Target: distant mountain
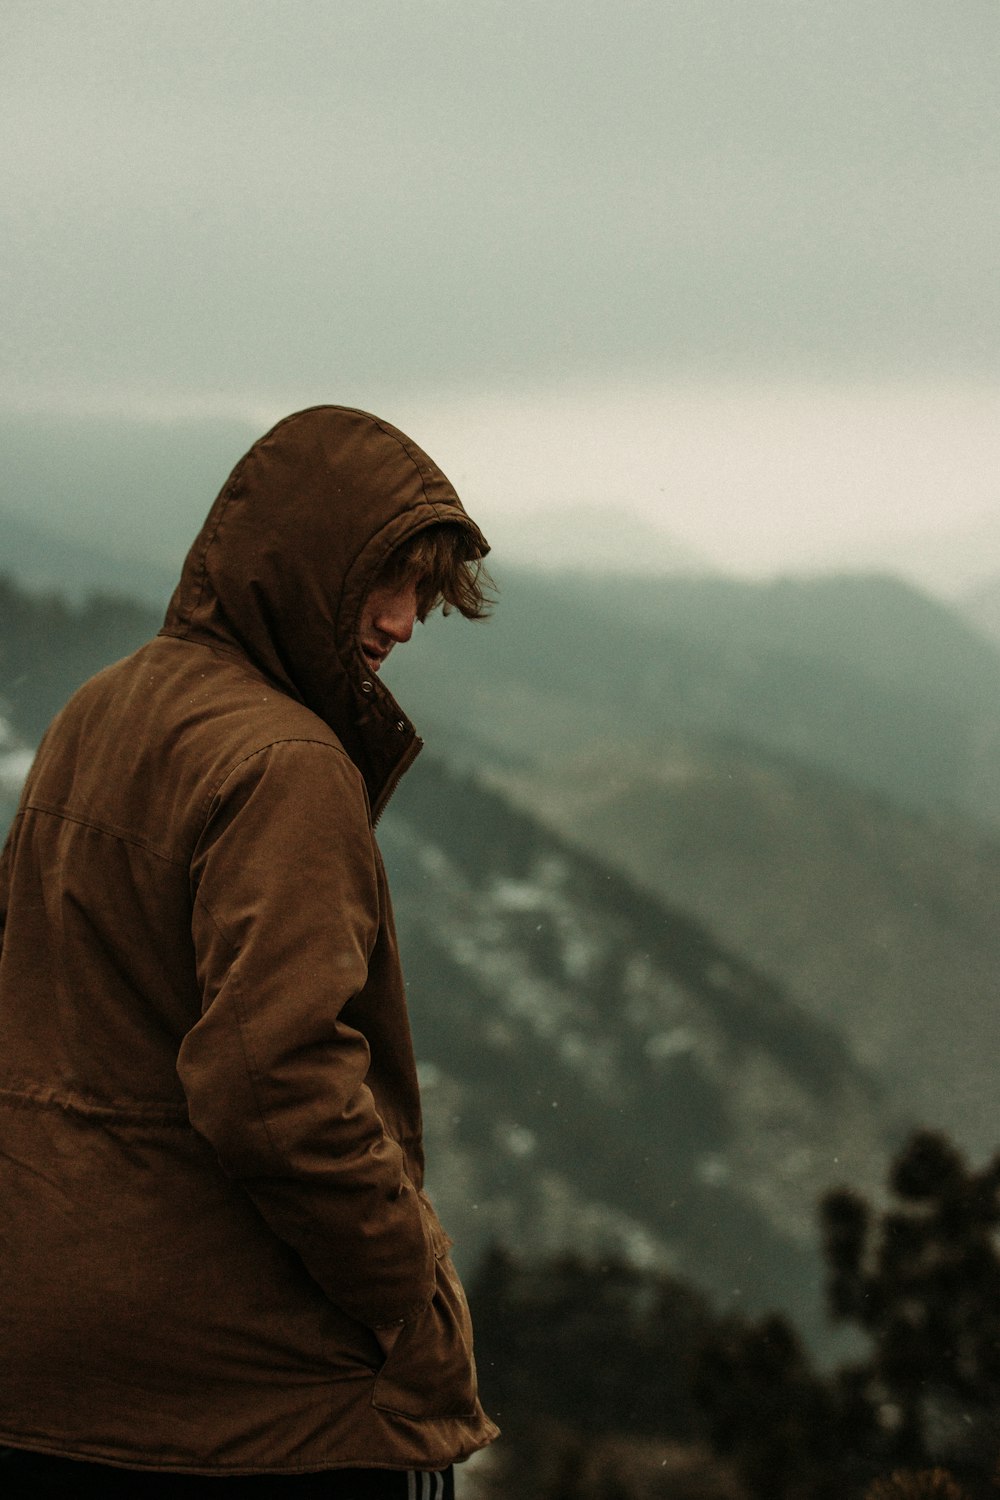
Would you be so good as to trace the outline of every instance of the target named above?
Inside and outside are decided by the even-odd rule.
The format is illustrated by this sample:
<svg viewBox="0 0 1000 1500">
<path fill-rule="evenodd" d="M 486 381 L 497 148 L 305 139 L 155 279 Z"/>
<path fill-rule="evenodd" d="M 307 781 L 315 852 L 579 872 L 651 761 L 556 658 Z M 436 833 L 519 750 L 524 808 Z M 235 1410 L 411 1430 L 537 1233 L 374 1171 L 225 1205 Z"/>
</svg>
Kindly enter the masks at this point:
<svg viewBox="0 0 1000 1500">
<path fill-rule="evenodd" d="M 996 1059 L 1000 1052 L 997 982 L 1000 965 L 1000 837 L 955 820 L 913 812 L 790 759 L 679 735 L 655 744 L 608 747 L 550 763 L 495 771 L 492 780 L 538 818 L 670 905 L 689 911 L 731 948 L 785 985 L 808 1013 L 842 1030 L 854 1052 L 884 1083 L 897 1105 L 931 1126 L 947 1129 L 979 1156 L 997 1150 Z"/>
<path fill-rule="evenodd" d="M 0 572 L 0 711 L 23 742 L 36 745 L 46 726 L 75 688 L 99 669 L 129 652 L 154 634 L 162 622 L 162 613 L 126 598 L 98 594 L 73 607 L 59 594 L 38 594 L 22 589 Z"/>
<path fill-rule="evenodd" d="M 0 573 L 15 578 L 24 586 L 36 591 L 58 594 L 73 603 L 80 603 L 90 595 L 111 593 L 165 607 L 176 581 L 176 574 L 145 559 L 121 556 L 102 547 L 72 540 L 54 531 L 0 508 Z"/>
<path fill-rule="evenodd" d="M 0 412 L 0 444 L 5 458 L 0 480 L 0 509 L 65 540 L 141 566 L 141 559 L 174 581 L 188 548 L 229 471 L 257 435 L 251 423 L 227 418 L 160 420 L 91 414 L 77 416 Z M 162 608 L 161 578 L 152 577 L 155 593 L 148 593 L 144 570 L 132 590 Z M 109 583 L 98 580 L 98 587 L 119 587 L 117 572 Z"/>
<path fill-rule="evenodd" d="M 890 577 L 782 579 L 771 584 L 678 577 L 668 580 L 550 578 L 510 572 L 501 575 L 502 599 L 493 623 L 469 628 L 435 618 L 387 668 L 388 678 L 421 721 L 447 735 L 448 744 L 515 760 L 557 759 L 587 747 L 653 741 L 683 731 L 791 755 L 910 808 L 952 811 L 1000 826 L 1000 651 L 953 609 Z"/>
<path fill-rule="evenodd" d="M 995 570 L 994 563 L 1000 555 L 1000 507 L 958 524 L 944 513 L 938 526 L 913 533 L 883 537 L 879 542 L 855 545 L 849 558 L 844 559 L 842 571 L 889 571 L 909 579 L 921 588 L 950 601 L 958 601 L 984 583 Z"/>
<path fill-rule="evenodd" d="M 501 516 L 490 527 L 489 538 L 496 551 L 510 565 L 543 572 L 569 571 L 588 575 L 611 573 L 642 577 L 668 576 L 678 572 L 708 572 L 707 559 L 630 508 L 580 504 L 549 511 L 539 507 L 527 515 Z"/>
<path fill-rule="evenodd" d="M 818 1338 L 823 1330 L 815 1209 L 817 1194 L 838 1181 L 876 1185 L 899 1127 L 873 1081 L 832 1026 L 805 1015 L 784 991 L 686 915 L 549 832 L 476 779 L 457 775 L 426 755 L 403 783 L 381 825 L 380 839 L 389 866 L 423 1081 L 434 1194 L 467 1262 L 493 1238 L 530 1255 L 566 1249 L 673 1267 L 728 1303 L 755 1310 L 779 1305 Z"/>
<path fill-rule="evenodd" d="M 1000 642 L 1000 572 L 991 572 L 989 576 L 981 580 L 977 585 L 962 596 L 959 603 L 966 617 L 986 635 L 996 642 Z M 995 556 L 1000 557 L 1000 548 Z"/>
</svg>

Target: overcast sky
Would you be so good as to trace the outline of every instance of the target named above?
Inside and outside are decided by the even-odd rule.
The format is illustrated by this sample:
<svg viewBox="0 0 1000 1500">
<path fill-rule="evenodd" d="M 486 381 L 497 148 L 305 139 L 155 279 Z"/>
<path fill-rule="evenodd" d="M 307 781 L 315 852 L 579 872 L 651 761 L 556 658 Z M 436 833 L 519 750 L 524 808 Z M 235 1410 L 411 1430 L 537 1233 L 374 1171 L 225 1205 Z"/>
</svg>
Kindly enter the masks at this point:
<svg viewBox="0 0 1000 1500">
<path fill-rule="evenodd" d="M 261 427 L 296 406 L 326 399 L 367 406 L 410 428 L 501 530 L 532 510 L 605 503 L 629 507 L 731 567 L 771 568 L 1000 515 L 1000 274 L 1000 3 L 996 0 L 599 0 L 174 0 L 160 6 L 99 0 L 0 0 L 0 210 L 3 226 L 0 412 L 245 416 Z"/>
</svg>

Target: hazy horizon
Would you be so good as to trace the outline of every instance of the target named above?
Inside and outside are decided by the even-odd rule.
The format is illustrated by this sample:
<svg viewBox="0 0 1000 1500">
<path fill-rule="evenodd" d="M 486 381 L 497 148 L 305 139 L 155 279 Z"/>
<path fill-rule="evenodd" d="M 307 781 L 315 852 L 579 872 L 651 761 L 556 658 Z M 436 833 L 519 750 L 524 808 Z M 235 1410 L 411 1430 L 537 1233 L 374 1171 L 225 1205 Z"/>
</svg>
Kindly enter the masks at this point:
<svg viewBox="0 0 1000 1500">
<path fill-rule="evenodd" d="M 232 424 L 248 439 L 291 409 L 327 399 L 378 411 L 405 428 L 438 459 L 501 548 L 532 552 L 531 516 L 547 517 L 537 552 L 552 552 L 550 520 L 578 506 L 633 510 L 639 522 L 725 569 L 748 574 L 866 562 L 879 567 L 954 530 L 1000 532 L 1000 288 L 995 265 L 1000 173 L 999 9 L 993 0 L 930 1 L 729 0 L 612 6 L 609 0 L 480 0 L 474 8 L 454 0 L 293 0 L 278 13 L 232 0 L 182 0 L 150 13 L 116 0 L 7 5 L 0 71 L 0 179 L 5 251 L 0 423 L 89 420 L 96 445 L 102 420 L 172 422 L 183 449 L 195 418 Z M 209 464 L 183 453 L 165 494 L 198 517 L 238 453 L 224 442 Z M 91 472 L 65 524 L 110 529 L 124 547 L 142 514 L 95 507 Z M 10 474 L 0 504 L 60 507 L 60 497 L 18 494 Z M 126 453 L 111 490 L 136 493 Z"/>
<path fill-rule="evenodd" d="M 382 413 L 405 427 L 441 462 L 492 541 L 496 563 L 619 569 L 631 564 L 650 574 L 680 565 L 753 577 L 844 568 L 895 571 L 941 593 L 959 592 L 1000 571 L 1000 424 L 990 421 L 991 396 L 979 390 L 862 392 L 717 389 L 629 392 L 602 417 L 603 396 L 574 392 L 496 403 L 483 398 L 400 401 Z M 245 418 L 0 412 L 0 437 L 5 453 L 0 506 L 83 544 L 100 537 L 108 549 L 174 569 L 234 462 L 271 419 L 248 405 Z"/>
</svg>

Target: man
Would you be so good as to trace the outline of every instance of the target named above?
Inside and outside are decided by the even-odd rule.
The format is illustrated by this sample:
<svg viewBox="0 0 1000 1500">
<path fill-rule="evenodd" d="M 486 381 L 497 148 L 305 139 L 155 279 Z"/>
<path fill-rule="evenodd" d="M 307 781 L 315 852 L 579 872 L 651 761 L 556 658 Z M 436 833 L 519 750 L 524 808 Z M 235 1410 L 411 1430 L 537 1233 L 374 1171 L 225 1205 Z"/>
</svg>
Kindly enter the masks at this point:
<svg viewBox="0 0 1000 1500">
<path fill-rule="evenodd" d="M 102 1494 L 322 1495 L 334 1500 L 450 1494 L 451 1465 L 497 1435 L 478 1402 L 467 1308 L 433 1209 L 424 1194 L 417 1083 L 392 917 L 373 825 L 421 743 L 376 674 L 385 657 L 439 601 L 473 618 L 485 612 L 479 565 L 488 547 L 440 470 L 402 433 L 362 411 L 320 406 L 283 420 L 237 464 L 190 552 L 159 637 L 83 686 L 44 736 L 0 865 L 0 1443 L 8 1444 L 2 1493 Z"/>
</svg>

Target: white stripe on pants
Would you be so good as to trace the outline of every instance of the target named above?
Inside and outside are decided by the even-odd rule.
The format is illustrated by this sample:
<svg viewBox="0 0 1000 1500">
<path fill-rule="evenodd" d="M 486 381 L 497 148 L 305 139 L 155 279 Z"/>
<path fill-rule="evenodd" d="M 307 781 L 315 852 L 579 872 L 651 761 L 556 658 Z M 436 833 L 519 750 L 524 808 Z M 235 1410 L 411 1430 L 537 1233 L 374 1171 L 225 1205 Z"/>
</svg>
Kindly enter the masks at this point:
<svg viewBox="0 0 1000 1500">
<path fill-rule="evenodd" d="M 439 1472 L 417 1471 L 410 1470 L 407 1475 L 407 1500 L 443 1500 L 444 1494 L 444 1475 Z"/>
</svg>

